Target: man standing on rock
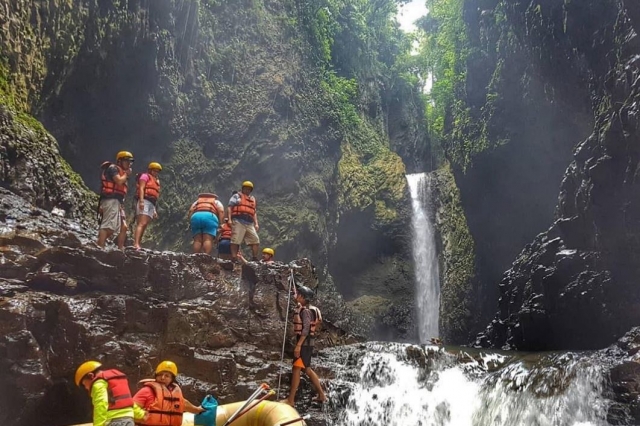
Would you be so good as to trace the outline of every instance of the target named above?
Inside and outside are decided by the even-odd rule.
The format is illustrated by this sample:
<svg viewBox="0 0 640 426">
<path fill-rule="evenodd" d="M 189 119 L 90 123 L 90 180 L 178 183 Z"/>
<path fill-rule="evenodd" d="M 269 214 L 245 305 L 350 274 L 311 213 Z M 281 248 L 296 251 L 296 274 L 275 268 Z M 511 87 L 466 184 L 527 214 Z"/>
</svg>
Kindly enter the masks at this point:
<svg viewBox="0 0 640 426">
<path fill-rule="evenodd" d="M 116 163 L 106 162 L 102 164 L 101 189 L 99 207 L 99 214 L 100 218 L 99 227 L 99 231 L 97 245 L 104 248 L 106 240 L 117 233 L 117 244 L 119 249 L 123 249 L 126 237 L 127 228 L 124 209 L 124 199 L 127 193 L 127 181 L 132 172 L 131 166 L 134 161 L 133 155 L 127 151 L 120 151 L 116 157 Z"/>
<path fill-rule="evenodd" d="M 252 181 L 245 181 L 242 185 L 241 192 L 233 194 L 228 205 L 228 215 L 231 219 L 232 223 L 231 252 L 232 261 L 237 261 L 237 256 L 240 245 L 243 241 L 252 248 L 252 260 L 257 261 L 260 241 L 258 236 L 259 226 L 257 212 L 257 203 L 255 197 L 251 195 L 254 187 Z"/>
<path fill-rule="evenodd" d="M 294 406 L 296 393 L 299 385 L 301 371 L 304 370 L 318 394 L 312 401 L 323 403 L 326 401 L 326 396 L 323 390 L 318 377 L 311 367 L 311 361 L 313 350 L 313 338 L 315 337 L 316 329 L 321 321 L 321 315 L 319 309 L 308 304 L 314 295 L 314 291 L 305 286 L 299 286 L 296 295 L 296 301 L 298 304 L 293 317 L 294 330 L 297 336 L 297 342 L 294 351 L 294 357 L 290 390 L 288 398 L 279 402 Z"/>
<path fill-rule="evenodd" d="M 136 226 L 134 234 L 134 248 L 140 250 L 140 242 L 148 224 L 153 219 L 158 218 L 156 207 L 160 191 L 160 187 L 159 174 L 162 170 L 162 166 L 156 162 L 151 162 L 148 166 L 148 173 L 137 174 L 137 180 L 136 197 L 137 201 L 136 206 Z"/>
</svg>

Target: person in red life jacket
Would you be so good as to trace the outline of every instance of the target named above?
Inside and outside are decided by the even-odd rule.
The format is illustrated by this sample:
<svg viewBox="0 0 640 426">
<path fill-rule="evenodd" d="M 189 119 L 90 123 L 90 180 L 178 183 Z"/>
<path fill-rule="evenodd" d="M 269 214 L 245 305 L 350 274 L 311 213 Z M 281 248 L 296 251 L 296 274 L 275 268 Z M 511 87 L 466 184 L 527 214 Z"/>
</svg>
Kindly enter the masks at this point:
<svg viewBox="0 0 640 426">
<path fill-rule="evenodd" d="M 257 261 L 260 241 L 258 236 L 259 226 L 257 212 L 257 203 L 255 197 L 251 195 L 254 187 L 253 183 L 249 181 L 245 181 L 242 185 L 241 192 L 233 194 L 228 205 L 228 215 L 231 219 L 232 223 L 231 252 L 232 261 L 236 261 L 238 252 L 240 245 L 244 242 L 251 247 L 253 259 L 251 260 Z"/>
<path fill-rule="evenodd" d="M 211 254 L 213 247 L 214 240 L 217 234 L 219 224 L 223 222 L 224 216 L 224 207 L 215 194 L 211 193 L 200 193 L 198 198 L 192 205 L 189 211 L 190 226 L 193 237 L 193 253 L 202 253 Z"/>
<path fill-rule="evenodd" d="M 139 174 L 137 177 L 136 200 L 137 198 L 136 211 L 136 227 L 134 235 L 134 247 L 140 250 L 140 242 L 148 224 L 153 219 L 158 218 L 156 207 L 160 192 L 160 187 L 159 174 L 162 170 L 162 166 L 156 162 L 151 162 L 148 166 L 148 172 Z"/>
<path fill-rule="evenodd" d="M 218 231 L 218 258 L 226 260 L 231 260 L 231 252 L 230 248 L 232 231 L 231 225 L 229 222 L 229 218 L 225 217 L 223 222 Z"/>
<path fill-rule="evenodd" d="M 313 400 L 317 402 L 324 403 L 327 399 L 321 385 L 318 377 L 311 367 L 311 361 L 313 350 L 313 340 L 322 318 L 320 311 L 317 307 L 310 305 L 310 300 L 314 297 L 314 293 L 310 288 L 303 286 L 299 286 L 296 295 L 296 301 L 298 305 L 295 311 L 293 318 L 294 331 L 297 337 L 297 342 L 294 351 L 294 357 L 290 390 L 288 398 L 279 402 L 282 402 L 294 406 L 296 393 L 300 382 L 300 375 L 302 370 L 306 373 L 318 394 Z"/>
<path fill-rule="evenodd" d="M 118 248 L 123 249 L 126 237 L 127 229 L 124 210 L 124 199 L 127 193 L 127 181 L 132 172 L 131 166 L 134 160 L 133 155 L 127 151 L 120 151 L 116 157 L 116 163 L 105 162 L 102 166 L 101 187 L 99 207 L 100 222 L 97 245 L 104 248 L 106 240 L 110 238 L 114 234 L 118 235 L 117 240 Z"/>
<path fill-rule="evenodd" d="M 171 361 L 162 361 L 157 367 L 155 373 L 155 379 L 147 379 L 141 381 L 142 387 L 133 398 L 134 402 L 145 410 L 148 413 L 145 419 L 136 423 L 140 425 L 159 426 L 182 426 L 183 412 L 198 413 L 206 411 L 201 407 L 195 406 L 186 399 L 183 395 L 180 387 L 176 382 L 176 378 L 178 371 L 176 364 Z"/>
<path fill-rule="evenodd" d="M 93 406 L 93 426 L 134 426 L 134 422 L 144 418 L 146 414 L 142 408 L 135 404 L 130 391 L 126 375 L 117 369 L 103 369 L 101 363 L 97 361 L 88 361 L 79 366 L 75 374 L 75 385 L 84 387 L 90 394 Z"/>
</svg>

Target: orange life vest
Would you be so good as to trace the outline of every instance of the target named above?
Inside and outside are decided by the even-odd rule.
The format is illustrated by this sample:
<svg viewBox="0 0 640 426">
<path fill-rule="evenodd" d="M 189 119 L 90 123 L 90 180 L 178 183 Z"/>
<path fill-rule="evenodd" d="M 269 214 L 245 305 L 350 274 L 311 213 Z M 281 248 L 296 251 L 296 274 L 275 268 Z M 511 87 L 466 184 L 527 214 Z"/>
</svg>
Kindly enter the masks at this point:
<svg viewBox="0 0 640 426">
<path fill-rule="evenodd" d="M 232 218 L 238 216 L 246 216 L 252 218 L 254 218 L 256 211 L 256 199 L 252 196 L 248 196 L 240 192 L 240 201 L 238 204 L 231 207 L 231 212 Z"/>
<path fill-rule="evenodd" d="M 184 399 L 180 387 L 174 383 L 171 389 L 152 379 L 140 381 L 146 386 L 151 388 L 155 396 L 155 400 L 146 410 L 148 414 L 144 421 L 138 421 L 137 424 L 152 426 L 181 426 L 184 412 Z"/>
<path fill-rule="evenodd" d="M 151 202 L 155 205 L 158 199 L 160 191 L 160 184 L 159 180 L 155 178 L 151 173 L 147 173 L 149 180 L 145 183 L 144 194 L 144 199 L 145 199 Z M 140 177 L 143 175 L 140 172 L 136 177 L 137 186 L 136 189 L 136 198 L 140 197 L 139 196 L 140 184 Z"/>
<path fill-rule="evenodd" d="M 218 214 L 218 207 L 216 206 L 216 202 L 218 198 L 217 195 L 209 193 L 202 193 L 198 195 L 198 199 L 195 204 L 194 212 L 208 211 L 216 215 Z"/>
<path fill-rule="evenodd" d="M 114 163 L 107 162 L 102 163 L 101 185 L 102 183 L 101 192 L 101 198 L 114 198 L 118 199 L 123 200 L 127 193 L 127 181 L 123 184 L 117 184 L 112 180 L 107 179 L 106 174 L 107 169 Z M 116 165 L 118 169 L 118 176 L 126 176 L 126 172 L 120 166 Z"/>
<path fill-rule="evenodd" d="M 134 402 L 130 392 L 129 385 L 125 374 L 118 370 L 114 369 L 100 371 L 94 378 L 92 384 L 99 380 L 103 380 L 107 381 L 108 387 L 108 410 L 114 410 L 133 407 Z"/>
<path fill-rule="evenodd" d="M 309 336 L 315 336 L 316 332 L 319 328 L 319 325 L 322 321 L 322 316 L 320 310 L 316 307 L 312 305 L 308 305 L 307 307 L 300 305 L 295 310 L 293 318 L 294 329 L 295 335 L 301 335 L 303 328 L 303 322 L 301 317 L 301 313 L 303 309 L 309 309 L 311 312 L 311 322 L 310 327 Z"/>
<path fill-rule="evenodd" d="M 228 239 L 230 240 L 232 235 L 232 230 L 231 225 L 225 222 L 221 227 L 221 230 L 219 240 Z"/>
</svg>

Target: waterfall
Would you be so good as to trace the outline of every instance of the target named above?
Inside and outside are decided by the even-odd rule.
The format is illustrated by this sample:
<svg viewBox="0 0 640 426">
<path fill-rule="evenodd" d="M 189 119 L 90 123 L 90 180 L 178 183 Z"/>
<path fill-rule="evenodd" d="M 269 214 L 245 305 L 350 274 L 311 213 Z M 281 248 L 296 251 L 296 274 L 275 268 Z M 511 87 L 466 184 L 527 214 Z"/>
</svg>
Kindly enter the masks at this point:
<svg viewBox="0 0 640 426">
<path fill-rule="evenodd" d="M 423 172 L 418 174 L 410 174 L 406 176 L 410 192 L 412 208 L 412 251 L 415 268 L 416 290 L 416 304 L 418 324 L 418 335 L 420 343 L 427 343 L 430 338 L 439 336 L 439 306 L 440 290 L 438 264 L 436 249 L 434 228 L 429 213 L 431 190 L 431 177 Z"/>
<path fill-rule="evenodd" d="M 606 375 L 596 356 L 592 358 L 587 354 L 563 353 L 534 355 L 526 354 L 449 353 L 443 348 L 423 348 L 409 345 L 369 343 L 363 352 L 362 347 L 355 348 L 359 353 L 349 353 L 344 347 L 336 352 L 336 364 L 343 369 L 333 382 L 330 397 L 335 402 L 333 423 L 337 426 L 556 426 L 597 426 L 606 425 L 607 410 L 613 401 L 605 398 Z"/>
</svg>

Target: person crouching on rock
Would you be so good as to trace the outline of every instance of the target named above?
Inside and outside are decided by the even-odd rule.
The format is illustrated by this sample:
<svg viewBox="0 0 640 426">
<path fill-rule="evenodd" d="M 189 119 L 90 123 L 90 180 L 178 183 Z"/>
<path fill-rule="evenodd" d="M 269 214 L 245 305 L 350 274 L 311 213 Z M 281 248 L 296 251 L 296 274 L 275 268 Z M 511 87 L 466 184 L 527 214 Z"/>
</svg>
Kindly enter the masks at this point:
<svg viewBox="0 0 640 426">
<path fill-rule="evenodd" d="M 127 193 L 127 181 L 132 172 L 131 166 L 134 161 L 133 155 L 127 151 L 120 151 L 116 157 L 116 163 L 104 162 L 102 166 L 100 202 L 98 207 L 100 219 L 97 245 L 103 248 L 107 239 L 111 237 L 114 233 L 118 235 L 117 240 L 118 249 L 123 249 L 126 237 L 127 229 L 124 208 L 124 200 Z"/>
<path fill-rule="evenodd" d="M 137 201 L 136 206 L 136 226 L 134 234 L 134 248 L 140 249 L 140 242 L 148 224 L 153 219 L 157 219 L 157 214 L 156 205 L 159 197 L 160 189 L 159 173 L 162 171 L 162 166 L 156 162 L 151 162 L 148 166 L 148 173 L 137 174 L 137 180 L 136 197 Z"/>
<path fill-rule="evenodd" d="M 232 223 L 231 253 L 232 259 L 235 263 L 241 243 L 244 242 L 252 249 L 252 260 L 257 262 L 260 241 L 258 236 L 259 226 L 257 212 L 257 200 L 250 194 L 253 192 L 254 186 L 251 181 L 243 181 L 240 193 L 236 192 L 233 194 L 228 204 L 228 215 L 231 219 Z"/>
<path fill-rule="evenodd" d="M 206 410 L 201 407 L 197 407 L 185 399 L 180 388 L 176 382 L 176 378 L 178 371 L 176 364 L 171 361 L 163 361 L 157 367 L 155 373 L 155 379 L 147 379 L 140 381 L 142 388 L 137 392 L 133 398 L 134 402 L 148 412 L 146 418 L 142 421 L 137 422 L 137 424 L 159 426 L 181 426 L 184 412 L 196 413 L 201 413 Z"/>
<path fill-rule="evenodd" d="M 84 387 L 90 394 L 93 406 L 93 426 L 134 426 L 134 422 L 144 418 L 146 414 L 134 401 L 131 395 L 126 375 L 117 369 L 103 369 L 101 363 L 97 361 L 87 361 L 78 368 L 75 375 L 75 385 Z"/>
<path fill-rule="evenodd" d="M 294 406 L 296 393 L 300 382 L 300 376 L 302 369 L 306 373 L 318 394 L 314 399 L 315 402 L 325 403 L 326 398 L 318 377 L 311 367 L 311 361 L 313 350 L 313 341 L 317 327 L 322 318 L 319 309 L 308 304 L 314 295 L 313 291 L 309 288 L 304 286 L 299 286 L 296 296 L 296 301 L 298 304 L 293 317 L 294 330 L 297 336 L 297 342 L 294 352 L 294 357 L 290 390 L 288 398 L 279 402 Z"/>
<path fill-rule="evenodd" d="M 200 193 L 198 198 L 192 205 L 189 211 L 189 215 L 190 225 L 193 237 L 193 253 L 202 253 L 211 254 L 213 247 L 214 240 L 216 236 L 219 224 L 223 222 L 224 216 L 224 207 L 218 199 L 217 195 L 210 193 Z"/>
</svg>

